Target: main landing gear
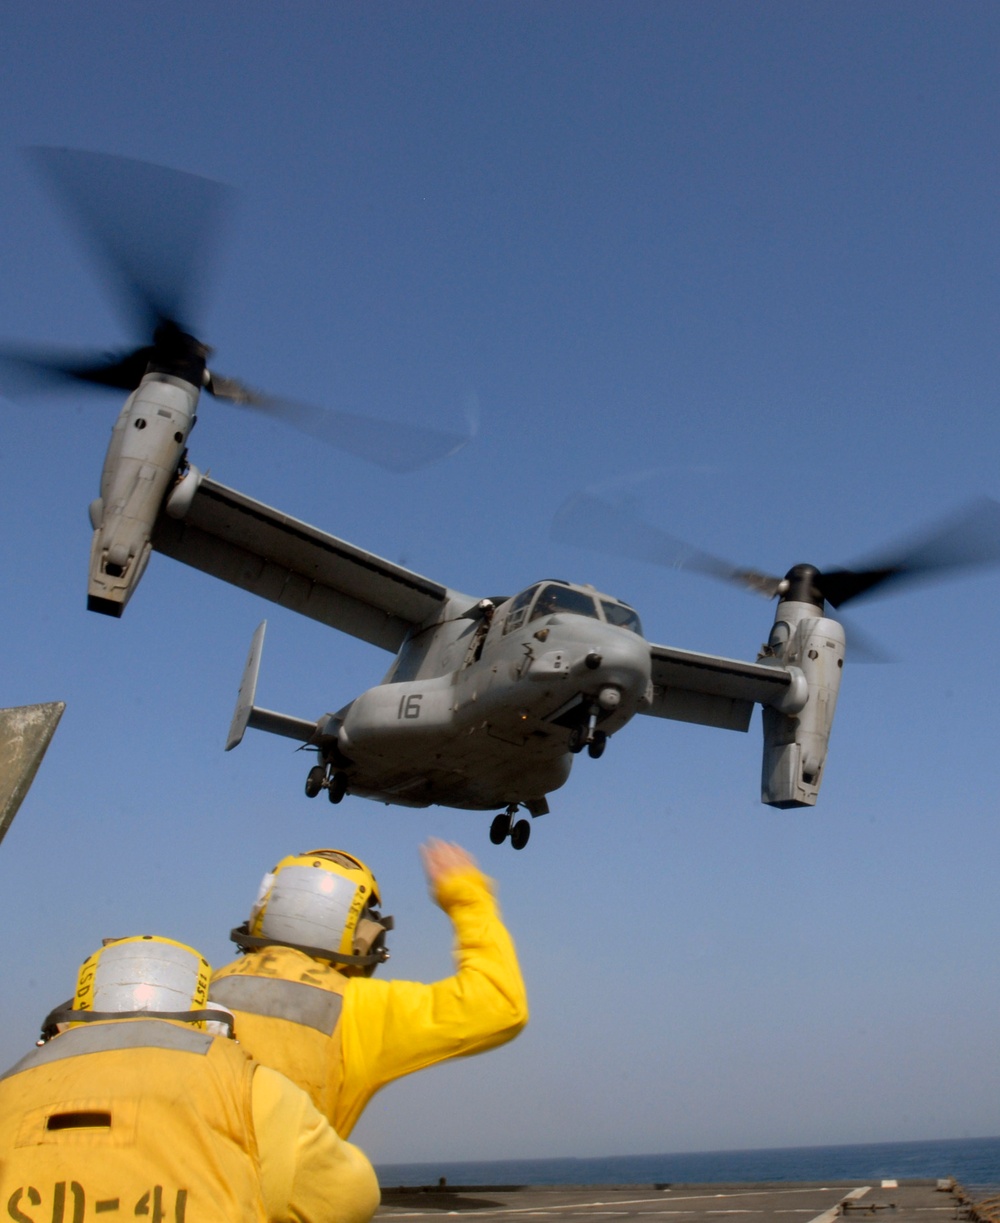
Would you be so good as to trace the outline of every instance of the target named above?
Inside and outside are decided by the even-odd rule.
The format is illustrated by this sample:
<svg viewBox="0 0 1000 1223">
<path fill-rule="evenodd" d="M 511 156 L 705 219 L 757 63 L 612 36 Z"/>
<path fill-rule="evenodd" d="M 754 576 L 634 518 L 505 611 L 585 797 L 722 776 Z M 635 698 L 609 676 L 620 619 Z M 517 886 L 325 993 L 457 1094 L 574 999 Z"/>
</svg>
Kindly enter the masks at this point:
<svg viewBox="0 0 1000 1223">
<path fill-rule="evenodd" d="M 496 845 L 501 845 L 509 836 L 512 847 L 516 850 L 521 850 L 527 845 L 531 831 L 531 826 L 528 820 L 523 818 L 515 822 L 514 818 L 519 808 L 519 804 L 513 803 L 505 811 L 499 814 L 492 821 L 489 834 L 491 842 Z"/>
<path fill-rule="evenodd" d="M 316 797 L 323 788 L 327 789 L 329 801 L 335 804 L 340 803 L 348 791 L 348 779 L 345 773 L 332 772 L 327 778 L 327 764 L 317 764 L 310 769 L 305 784 L 305 794 L 311 798 Z"/>
</svg>

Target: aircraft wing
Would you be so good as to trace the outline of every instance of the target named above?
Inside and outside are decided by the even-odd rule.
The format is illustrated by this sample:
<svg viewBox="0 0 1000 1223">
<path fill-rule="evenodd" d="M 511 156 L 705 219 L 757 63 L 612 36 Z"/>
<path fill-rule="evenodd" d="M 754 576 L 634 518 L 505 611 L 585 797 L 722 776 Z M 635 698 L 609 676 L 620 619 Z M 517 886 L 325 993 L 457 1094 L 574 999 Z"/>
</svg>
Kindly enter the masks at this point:
<svg viewBox="0 0 1000 1223">
<path fill-rule="evenodd" d="M 791 683 L 791 674 L 783 668 L 696 653 L 650 643 L 654 702 L 642 712 L 654 716 L 742 731 L 748 731 L 754 703 L 769 704 L 779 699 Z"/>
<path fill-rule="evenodd" d="M 395 653 L 410 629 L 434 616 L 454 592 L 439 584 L 334 537 L 207 478 L 202 479 L 182 520 L 159 514 L 152 540 L 155 550 L 332 627 Z"/>
</svg>

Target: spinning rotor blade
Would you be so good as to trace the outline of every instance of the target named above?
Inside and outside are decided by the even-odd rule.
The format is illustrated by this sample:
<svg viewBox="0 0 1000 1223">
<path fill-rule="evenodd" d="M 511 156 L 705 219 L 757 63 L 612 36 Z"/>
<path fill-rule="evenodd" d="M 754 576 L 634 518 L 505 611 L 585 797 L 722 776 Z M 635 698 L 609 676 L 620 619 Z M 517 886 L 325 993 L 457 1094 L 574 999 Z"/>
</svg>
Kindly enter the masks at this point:
<svg viewBox="0 0 1000 1223">
<path fill-rule="evenodd" d="M 855 567 L 811 572 L 812 592 L 836 608 L 888 586 L 897 586 L 948 577 L 958 571 L 1000 563 L 1000 503 L 984 497 L 924 532 Z M 587 492 L 573 496 L 558 510 L 551 533 L 558 542 L 569 543 L 669 567 L 694 570 L 771 597 L 787 591 L 788 580 L 737 567 L 666 534 L 631 512 Z"/>
<path fill-rule="evenodd" d="M 49 184 L 104 269 L 112 294 L 117 297 L 129 330 L 147 341 L 159 323 L 170 321 L 189 333 L 195 331 L 196 317 L 221 223 L 233 194 L 232 189 L 210 179 L 127 158 L 76 149 L 34 147 L 26 151 L 29 159 Z"/>
<path fill-rule="evenodd" d="M 615 505 L 594 494 L 584 492 L 572 496 L 557 511 L 551 531 L 552 538 L 557 541 L 672 568 L 690 570 L 735 584 L 769 598 L 778 593 L 782 579 L 750 569 L 741 569 L 660 530 L 625 507 Z"/>
<path fill-rule="evenodd" d="M 131 391 L 138 387 L 149 365 L 200 384 L 212 395 L 237 405 L 274 416 L 314 438 L 394 472 L 408 472 L 459 450 L 472 437 L 329 410 L 257 392 L 238 381 L 204 370 L 208 350 L 195 336 L 197 310 L 220 226 L 233 191 L 215 181 L 136 160 L 81 150 L 37 147 L 26 151 L 30 160 L 52 188 L 94 254 L 139 346 L 121 353 L 89 352 L 34 346 L 0 345 L 0 393 L 10 396 L 43 392 L 73 381 Z"/>
<path fill-rule="evenodd" d="M 927 531 L 899 544 L 897 548 L 863 563 L 864 568 L 833 570 L 818 575 L 817 585 L 824 598 L 835 608 L 873 592 L 879 587 L 896 586 L 948 577 L 955 571 L 1000 564 L 1000 503 L 984 497 Z"/>
<path fill-rule="evenodd" d="M 211 373 L 207 389 L 215 396 L 246 408 L 274 416 L 286 424 L 333 447 L 396 473 L 407 473 L 455 453 L 471 440 L 471 435 L 460 435 L 402 422 L 395 422 L 332 409 L 323 409 L 296 401 L 262 394 L 233 379 L 223 378 Z"/>
<path fill-rule="evenodd" d="M 21 346 L 0 343 L 0 394 L 12 398 L 40 393 L 64 387 L 68 383 L 83 383 L 131 391 L 139 384 L 153 350 L 150 346 L 127 353 L 113 354 L 92 350 L 75 350 L 44 346 Z"/>
<path fill-rule="evenodd" d="M 396 473 L 407 473 L 457 452 L 471 440 L 471 433 L 465 435 L 318 407 L 256 391 L 240 381 L 209 372 L 205 389 L 217 399 L 270 416 L 328 445 Z M 118 354 L 40 346 L 20 346 L 0 344 L 0 395 L 11 398 L 35 395 L 79 383 L 131 391 L 138 385 L 155 350 L 149 346 Z"/>
</svg>

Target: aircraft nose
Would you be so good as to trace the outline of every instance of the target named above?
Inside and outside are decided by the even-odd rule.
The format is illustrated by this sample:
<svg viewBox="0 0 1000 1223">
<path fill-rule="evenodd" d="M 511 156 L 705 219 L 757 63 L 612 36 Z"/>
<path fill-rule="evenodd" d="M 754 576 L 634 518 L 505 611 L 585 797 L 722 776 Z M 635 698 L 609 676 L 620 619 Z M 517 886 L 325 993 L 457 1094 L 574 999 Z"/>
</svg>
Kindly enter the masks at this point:
<svg viewBox="0 0 1000 1223">
<path fill-rule="evenodd" d="M 601 707 L 609 712 L 616 710 L 624 700 L 630 703 L 637 701 L 644 695 L 650 681 L 651 667 L 649 648 L 645 640 L 624 629 L 606 628 L 598 641 L 593 641 L 582 651 L 578 665 L 581 682 L 590 690 Z"/>
</svg>

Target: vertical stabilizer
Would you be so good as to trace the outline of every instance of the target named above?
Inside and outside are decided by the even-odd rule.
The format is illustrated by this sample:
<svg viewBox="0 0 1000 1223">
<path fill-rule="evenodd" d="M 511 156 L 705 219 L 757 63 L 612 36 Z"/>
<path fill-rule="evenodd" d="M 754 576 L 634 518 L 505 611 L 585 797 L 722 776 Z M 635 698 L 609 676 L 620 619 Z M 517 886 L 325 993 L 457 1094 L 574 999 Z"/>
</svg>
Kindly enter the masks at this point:
<svg viewBox="0 0 1000 1223">
<path fill-rule="evenodd" d="M 254 634 L 249 651 L 227 740 L 226 751 L 231 750 L 241 742 L 253 711 L 256 688 L 267 620 L 261 622 Z"/>
</svg>

